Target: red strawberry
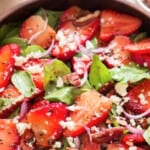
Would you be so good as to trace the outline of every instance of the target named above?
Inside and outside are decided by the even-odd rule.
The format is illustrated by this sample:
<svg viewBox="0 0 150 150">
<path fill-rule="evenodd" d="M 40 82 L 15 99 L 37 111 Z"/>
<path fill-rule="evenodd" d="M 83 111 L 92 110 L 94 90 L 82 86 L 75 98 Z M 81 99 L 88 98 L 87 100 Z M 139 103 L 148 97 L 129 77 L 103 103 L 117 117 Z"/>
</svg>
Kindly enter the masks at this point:
<svg viewBox="0 0 150 150">
<path fill-rule="evenodd" d="M 100 149 L 101 145 L 99 143 L 91 141 L 89 138 L 89 135 L 85 133 L 81 136 L 81 145 L 80 150 L 101 150 L 101 147 Z"/>
<path fill-rule="evenodd" d="M 128 150 L 132 147 L 128 146 L 124 145 L 125 144 L 118 143 L 114 143 L 112 144 L 108 144 L 107 150 Z M 145 149 L 135 146 L 133 147 L 137 150 L 145 150 Z"/>
<path fill-rule="evenodd" d="M 31 128 L 35 136 L 36 142 L 36 143 L 38 146 L 47 147 L 53 141 L 57 139 L 61 136 L 62 130 L 62 128 L 59 123 L 60 121 L 65 120 L 68 111 L 67 110 L 66 105 L 59 102 L 52 103 L 46 102 L 42 102 L 46 100 L 44 100 L 37 103 L 28 113 L 26 117 L 26 122 L 31 124 Z"/>
<path fill-rule="evenodd" d="M 91 90 L 83 93 L 76 99 L 75 104 L 76 107 L 78 107 L 80 108 L 76 110 L 71 112 L 69 116 L 70 120 L 74 123 L 74 125 L 70 127 L 67 127 L 65 131 L 64 130 L 64 135 L 67 136 L 72 136 L 74 137 L 79 135 L 85 131 L 86 129 L 104 121 L 107 118 L 112 105 L 110 100 L 106 100 L 106 99 L 99 95 L 99 93 L 93 90 Z"/>
<path fill-rule="evenodd" d="M 40 59 L 30 59 L 22 65 L 21 68 L 22 69 L 29 72 L 30 73 L 32 78 L 35 85 L 38 89 L 43 91 L 44 87 L 44 74 L 43 65 L 43 61 Z"/>
<path fill-rule="evenodd" d="M 150 54 L 150 38 L 146 39 L 140 41 L 136 43 L 132 43 L 125 46 L 124 49 L 134 54 Z"/>
<path fill-rule="evenodd" d="M 143 136 L 139 134 L 127 134 L 124 136 L 123 137 L 121 140 L 122 143 L 128 145 L 132 143 L 135 144 L 140 144 L 145 143 L 145 140 Z"/>
<path fill-rule="evenodd" d="M 134 62 L 142 66 L 150 68 L 150 54 L 135 54 L 131 53 L 131 57 Z"/>
<path fill-rule="evenodd" d="M 127 96 L 129 97 L 129 100 L 125 105 L 126 108 L 136 113 L 142 113 L 149 109 L 150 109 L 150 92 L 149 94 L 150 88 L 150 80 L 145 80 L 143 81 L 142 81 L 137 85 L 130 90 Z"/>
<path fill-rule="evenodd" d="M 16 126 L 13 122 L 13 120 L 9 119 L 0 119 L 0 148 L 4 150 L 16 150 L 18 145 L 19 145 L 20 138 L 16 128 Z"/>
<path fill-rule="evenodd" d="M 0 92 L 2 92 L 8 84 L 10 80 L 12 72 L 13 72 L 14 66 L 15 61 L 14 56 L 18 55 L 20 53 L 20 49 L 18 45 L 16 44 L 7 44 L 9 45 L 2 46 L 0 49 L 0 73 L 1 71 L 0 76 Z"/>
<path fill-rule="evenodd" d="M 137 43 L 135 43 L 127 44 L 124 48 L 124 50 L 129 51 L 131 53 L 131 57 L 134 62 L 140 65 L 145 66 L 150 68 L 150 40 L 149 38 L 147 39 L 142 40 Z"/>
<path fill-rule="evenodd" d="M 114 36 L 119 35 L 128 35 L 134 32 L 139 29 L 140 25 L 141 27 L 142 22 L 141 20 L 135 17 L 115 11 L 111 10 L 103 10 L 101 14 L 101 26 L 100 37 L 99 35 L 100 40 L 105 41 L 110 41 Z"/>
<path fill-rule="evenodd" d="M 62 23 L 59 30 L 58 31 L 56 38 L 58 40 L 55 45 L 55 47 L 56 48 L 52 49 L 51 55 L 55 57 L 63 60 L 67 60 L 73 57 L 79 50 L 80 46 L 85 44 L 86 41 L 91 39 L 95 35 L 99 28 L 99 21 L 98 17 L 96 17 L 91 20 L 86 22 L 86 23 L 79 25 L 76 24 L 71 21 L 69 21 Z"/>
<path fill-rule="evenodd" d="M 131 43 L 131 40 L 126 36 L 116 36 L 109 44 L 106 48 L 106 50 L 101 54 L 99 55 L 102 55 L 103 58 L 104 56 L 104 60 L 109 67 L 120 66 L 122 64 L 128 64 L 130 61 L 131 63 L 130 54 L 128 51 L 126 51 L 123 49 L 125 45 Z"/>
<path fill-rule="evenodd" d="M 21 27 L 19 35 L 20 35 L 20 37 L 24 38 L 30 41 L 31 44 L 35 44 L 39 45 L 44 48 L 48 48 L 50 44 L 55 37 L 56 33 L 55 32 L 50 26 L 45 23 L 47 22 L 43 20 L 42 17 L 41 17 L 37 15 L 33 16 L 32 16 L 26 19 L 23 23 Z M 32 37 L 32 41 L 31 39 Z"/>
<path fill-rule="evenodd" d="M 81 14 L 83 10 L 80 8 L 76 6 L 73 6 L 69 8 L 63 12 L 60 18 L 60 22 L 62 23 L 70 20 L 74 20 L 80 16 L 81 16 Z"/>
<path fill-rule="evenodd" d="M 89 57 L 88 56 L 84 57 L 78 57 L 74 56 L 72 59 L 72 62 L 71 60 L 73 71 L 76 72 L 80 77 L 84 77 L 83 76 L 86 70 L 87 71 L 88 71 L 92 62 L 92 59 Z"/>
</svg>

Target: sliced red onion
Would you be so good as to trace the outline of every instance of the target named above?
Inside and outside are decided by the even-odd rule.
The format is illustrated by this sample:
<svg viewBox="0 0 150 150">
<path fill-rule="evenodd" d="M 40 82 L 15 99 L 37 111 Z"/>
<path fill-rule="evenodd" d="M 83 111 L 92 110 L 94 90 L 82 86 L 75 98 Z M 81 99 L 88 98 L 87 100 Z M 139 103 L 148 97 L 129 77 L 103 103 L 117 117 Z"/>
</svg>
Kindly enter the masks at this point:
<svg viewBox="0 0 150 150">
<path fill-rule="evenodd" d="M 74 143 L 77 149 L 78 148 L 79 150 L 80 146 L 80 141 L 79 137 L 75 137 L 74 139 Z"/>
<path fill-rule="evenodd" d="M 84 73 L 84 75 L 82 79 L 81 80 L 80 87 L 84 85 L 87 80 L 88 76 L 88 74 L 87 69 Z"/>
<path fill-rule="evenodd" d="M 92 142 L 92 137 L 90 128 L 86 126 L 83 126 L 87 133 L 89 137 L 90 142 Z"/>
<path fill-rule="evenodd" d="M 17 144 L 16 150 L 21 150 L 20 146 L 18 145 Z"/>
<path fill-rule="evenodd" d="M 145 112 L 138 115 L 133 115 L 128 113 L 124 111 L 123 112 L 126 117 L 130 119 L 139 119 L 148 115 L 149 113 L 150 115 L 150 109 L 146 110 Z"/>
<path fill-rule="evenodd" d="M 30 45 L 32 41 L 42 33 L 45 31 L 48 25 L 48 19 L 46 15 L 45 23 L 44 27 L 39 31 L 32 35 L 28 41 L 28 42 Z"/>
<path fill-rule="evenodd" d="M 126 125 L 126 127 L 130 132 L 134 134 L 138 134 L 143 135 L 144 134 L 144 130 L 130 126 L 131 125 Z"/>
<path fill-rule="evenodd" d="M 28 100 L 24 100 L 24 101 L 21 106 L 20 112 L 19 119 L 23 119 L 29 110 L 30 105 Z"/>
</svg>

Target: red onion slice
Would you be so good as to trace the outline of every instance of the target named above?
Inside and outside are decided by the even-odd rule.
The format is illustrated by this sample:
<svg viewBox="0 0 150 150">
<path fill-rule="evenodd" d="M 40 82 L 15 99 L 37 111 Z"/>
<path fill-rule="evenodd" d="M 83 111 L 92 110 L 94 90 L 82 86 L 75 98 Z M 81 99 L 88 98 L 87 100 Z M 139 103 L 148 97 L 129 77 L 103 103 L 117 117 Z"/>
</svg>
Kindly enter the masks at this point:
<svg viewBox="0 0 150 150">
<path fill-rule="evenodd" d="M 28 100 L 24 100 L 24 101 L 21 106 L 19 118 L 21 121 L 23 119 L 29 110 L 30 106 L 30 105 Z"/>
<path fill-rule="evenodd" d="M 129 125 L 126 125 L 127 131 L 128 129 L 131 133 L 136 134 L 138 134 L 143 135 L 144 134 L 144 130 L 133 127 Z"/>
<path fill-rule="evenodd" d="M 150 115 L 150 109 L 146 110 L 145 112 L 138 115 L 133 115 L 128 113 L 124 111 L 123 112 L 126 117 L 130 119 L 139 119 L 148 115 L 149 113 Z"/>
</svg>

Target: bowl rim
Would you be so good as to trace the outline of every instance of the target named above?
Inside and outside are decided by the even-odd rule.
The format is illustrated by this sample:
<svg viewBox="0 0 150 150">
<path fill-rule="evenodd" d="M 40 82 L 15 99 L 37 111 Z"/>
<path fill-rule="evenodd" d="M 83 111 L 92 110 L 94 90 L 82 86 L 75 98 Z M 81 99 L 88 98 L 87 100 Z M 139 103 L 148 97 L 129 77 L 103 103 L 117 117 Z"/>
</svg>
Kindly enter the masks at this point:
<svg viewBox="0 0 150 150">
<path fill-rule="evenodd" d="M 16 12 L 18 10 L 22 8 L 25 8 L 30 5 L 35 3 L 35 4 L 41 1 L 41 0 L 25 0 L 21 2 L 17 2 L 14 6 L 13 4 L 13 8 L 12 6 L 2 13 L 0 13 L 0 24 L 7 18 L 12 14 Z M 117 2 L 118 2 L 127 6 L 128 6 L 142 14 L 148 18 L 150 18 L 150 12 L 149 14 L 150 9 L 149 11 L 145 9 L 139 5 L 138 0 L 111 0 Z M 15 3 L 15 0 L 14 1 Z M 43 1 L 45 0 L 42 0 Z"/>
</svg>

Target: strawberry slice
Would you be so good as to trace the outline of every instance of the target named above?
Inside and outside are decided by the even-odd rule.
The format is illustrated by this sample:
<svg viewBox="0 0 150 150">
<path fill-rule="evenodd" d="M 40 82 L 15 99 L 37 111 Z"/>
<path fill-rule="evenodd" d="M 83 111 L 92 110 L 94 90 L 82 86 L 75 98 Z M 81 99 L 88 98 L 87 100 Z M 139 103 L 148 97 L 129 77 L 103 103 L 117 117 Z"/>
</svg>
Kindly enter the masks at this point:
<svg viewBox="0 0 150 150">
<path fill-rule="evenodd" d="M 81 16 L 81 15 L 84 10 L 83 10 L 80 8 L 76 6 L 73 6 L 65 10 L 62 14 L 60 18 L 60 22 L 62 23 L 70 20 L 74 20 L 80 16 Z"/>
<path fill-rule="evenodd" d="M 43 65 L 43 61 L 40 59 L 30 59 L 22 65 L 21 68 L 22 69 L 29 72 L 30 73 L 34 83 L 37 88 L 42 91 L 44 90 L 44 74 Z"/>
<path fill-rule="evenodd" d="M 101 145 L 99 143 L 91 141 L 88 135 L 89 134 L 84 133 L 81 137 L 81 145 L 80 150 L 93 150 L 91 149 L 96 150 L 101 150 L 100 146 L 101 148 Z"/>
<path fill-rule="evenodd" d="M 49 103 L 48 101 L 44 100 L 43 100 L 34 105 L 33 108 L 27 113 L 26 120 L 27 123 L 31 124 L 31 128 L 35 136 L 36 141 L 36 145 L 43 147 L 47 147 L 50 146 L 49 144 L 60 137 L 62 132 L 62 128 L 59 123 L 61 121 L 65 120 L 66 117 L 68 112 L 65 104 L 59 102 Z"/>
<path fill-rule="evenodd" d="M 75 107 L 80 108 L 76 110 L 71 112 L 69 116 L 70 120 L 73 122 L 73 126 L 69 127 L 67 125 L 67 127 L 64 132 L 65 137 L 66 136 L 70 136 L 74 137 L 79 135 L 85 131 L 87 127 L 88 128 L 89 128 L 102 122 L 107 118 L 112 105 L 111 101 L 99 95 L 99 93 L 93 90 L 91 90 L 81 94 L 76 100 L 75 103 Z"/>
<path fill-rule="evenodd" d="M 150 68 L 150 54 L 135 54 L 131 53 L 131 57 L 134 62 L 142 66 Z"/>
<path fill-rule="evenodd" d="M 145 139 L 144 139 L 143 135 L 137 134 L 127 134 L 124 136 L 123 137 L 121 140 L 122 143 L 127 145 L 132 143 L 135 144 L 140 144 L 145 143 Z"/>
<path fill-rule="evenodd" d="M 19 145 L 20 138 L 16 128 L 16 126 L 13 122 L 13 120 L 9 119 L 0 119 L 0 148 L 4 150 L 16 150 L 18 145 Z"/>
<path fill-rule="evenodd" d="M 96 32 L 98 31 L 99 27 L 99 21 L 98 17 L 95 17 L 85 23 L 79 25 L 78 23 L 75 23 L 71 21 L 68 21 L 61 24 L 60 28 L 57 33 L 56 37 L 57 41 L 54 48 L 51 53 L 52 55 L 53 56 L 62 60 L 67 60 L 73 57 L 79 50 L 81 45 L 84 45 L 86 41 L 92 39 Z"/>
<path fill-rule="evenodd" d="M 116 36 L 109 44 L 105 49 L 107 49 L 101 54 L 100 55 L 105 58 L 104 59 L 105 63 L 109 66 L 108 67 L 120 66 L 122 64 L 128 64 L 130 61 L 131 63 L 130 54 L 129 52 L 124 50 L 124 46 L 127 44 L 131 43 L 131 40 L 126 36 Z"/>
<path fill-rule="evenodd" d="M 117 143 L 112 143 L 114 144 L 109 144 L 107 148 L 107 150 L 128 150 L 132 148 L 132 145 L 131 147 L 129 146 L 123 145 L 125 144 Z M 133 149 L 140 150 L 145 150 L 145 149 L 135 146 L 134 145 Z"/>
<path fill-rule="evenodd" d="M 124 49 L 134 54 L 150 54 L 150 38 L 146 39 L 140 41 L 136 43 L 132 43 L 125 46 Z"/>
<path fill-rule="evenodd" d="M 92 61 L 91 57 L 87 56 L 83 57 L 85 56 L 79 57 L 74 56 L 71 61 L 72 67 L 74 72 L 76 72 L 80 77 L 84 77 L 83 76 L 86 70 L 87 71 L 88 71 L 92 62 Z"/>
<path fill-rule="evenodd" d="M 127 96 L 129 97 L 129 100 L 125 105 L 126 108 L 136 113 L 142 113 L 149 109 L 150 109 L 150 97 L 149 93 L 150 89 L 150 80 L 145 80 L 143 81 L 142 81 L 137 85 L 130 90 Z"/>
<path fill-rule="evenodd" d="M 0 73 L 1 71 L 0 76 L 0 92 L 2 92 L 6 87 L 10 81 L 11 75 L 13 71 L 14 67 L 14 65 L 15 61 L 14 56 L 18 55 L 20 53 L 20 49 L 18 45 L 16 44 L 7 44 L 9 45 L 2 46 L 0 49 Z"/>
<path fill-rule="evenodd" d="M 39 15 L 36 15 L 32 16 L 26 19 L 23 23 L 21 27 L 19 35 L 21 35 L 19 36 L 26 39 L 30 42 L 28 43 L 40 45 L 42 47 L 46 49 L 47 48 L 48 48 L 51 43 L 52 39 L 54 39 L 56 34 L 54 30 L 46 23 L 47 22 L 43 20 L 42 17 L 38 16 Z"/>
<path fill-rule="evenodd" d="M 139 29 L 140 25 L 141 27 L 142 22 L 141 20 L 135 17 L 131 16 L 127 14 L 121 13 L 113 10 L 109 10 L 105 9 L 107 10 L 103 10 L 101 14 L 101 26 L 100 37 L 99 35 L 100 40 L 105 41 L 110 41 L 114 36 L 119 35 L 128 35 L 134 32 Z"/>
</svg>

